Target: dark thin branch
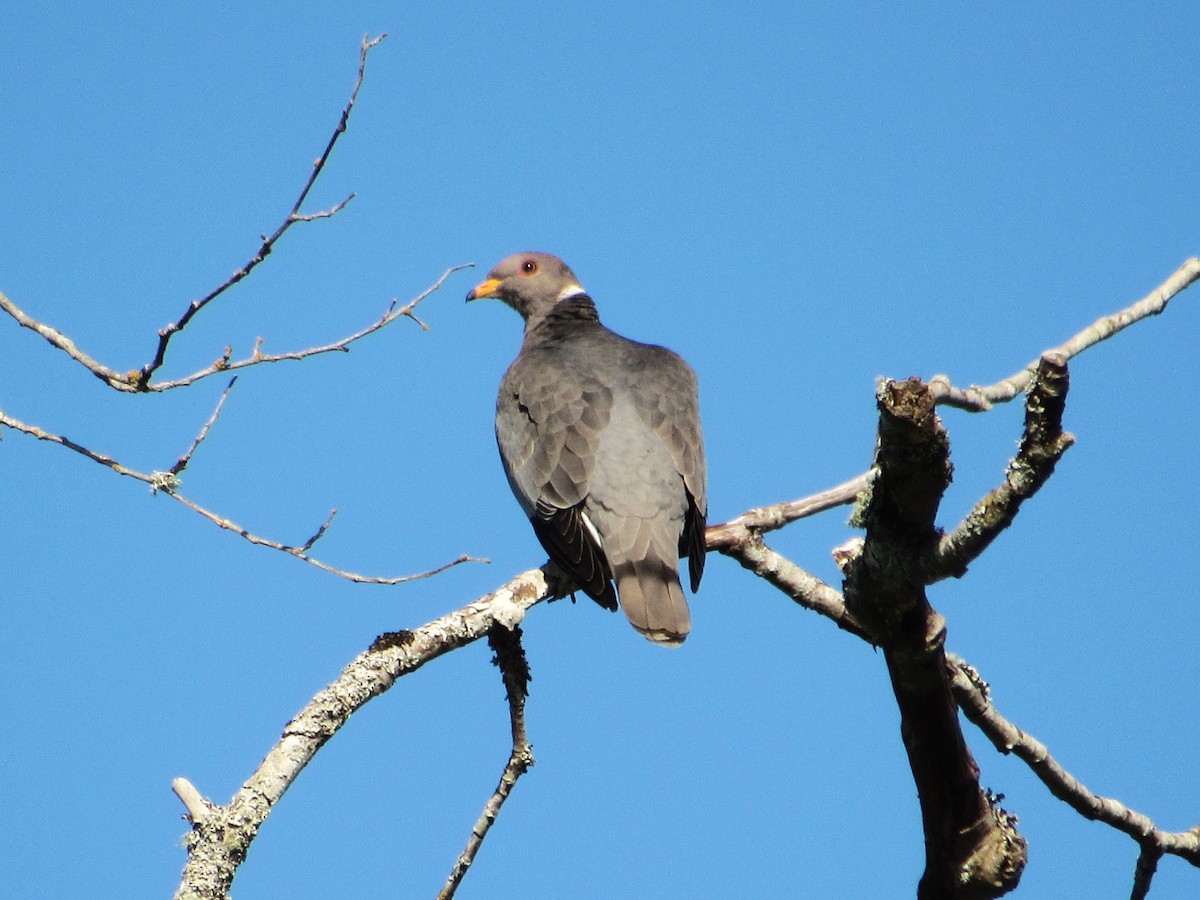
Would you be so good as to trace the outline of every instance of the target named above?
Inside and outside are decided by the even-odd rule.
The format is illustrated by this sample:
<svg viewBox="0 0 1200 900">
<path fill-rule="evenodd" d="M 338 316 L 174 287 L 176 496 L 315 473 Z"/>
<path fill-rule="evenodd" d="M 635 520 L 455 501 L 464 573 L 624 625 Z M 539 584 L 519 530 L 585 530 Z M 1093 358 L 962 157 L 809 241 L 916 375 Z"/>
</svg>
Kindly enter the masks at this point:
<svg viewBox="0 0 1200 900">
<path fill-rule="evenodd" d="M 527 737 L 524 709 L 531 677 L 526 657 L 521 642 L 521 630 L 518 625 L 511 628 L 498 624 L 488 632 L 488 641 L 494 653 L 493 663 L 501 669 L 509 707 L 512 736 L 512 750 L 497 787 L 474 826 L 463 853 L 458 857 L 446 883 L 439 893 L 439 900 L 449 900 L 454 896 L 517 781 L 534 763 L 532 749 Z"/>
<path fill-rule="evenodd" d="M 354 197 L 353 193 L 330 210 L 309 216 L 300 216 L 299 211 L 324 168 L 339 137 L 346 131 L 348 120 L 364 80 L 367 55 L 386 35 L 382 34 L 373 39 L 362 38 L 357 76 L 349 99 L 343 109 L 338 123 L 323 152 L 314 163 L 308 179 L 288 215 L 270 236 L 264 236 L 258 251 L 247 263 L 233 273 L 226 281 L 203 297 L 192 301 L 179 319 L 160 330 L 158 345 L 153 359 L 135 373 L 130 373 L 129 382 L 134 390 L 147 391 L 151 376 L 163 365 L 168 346 L 173 336 L 181 331 L 195 315 L 212 301 L 246 277 L 271 253 L 275 245 L 294 224 L 318 218 L 327 218 L 337 213 Z"/>
<path fill-rule="evenodd" d="M 1131 900 L 1143 900 L 1149 893 L 1153 879 L 1163 852 L 1160 848 L 1152 844 L 1143 844 L 1141 851 L 1135 865 L 1134 879 L 1131 894 Z"/>
<path fill-rule="evenodd" d="M 337 513 L 337 509 L 333 507 L 327 518 L 313 535 L 299 548 L 302 552 L 307 553 L 325 534 L 332 523 Z"/>
<path fill-rule="evenodd" d="M 224 391 L 223 391 L 213 412 L 210 417 L 205 423 L 189 448 L 168 471 L 171 476 L 178 476 L 189 464 L 194 453 L 207 436 L 212 427 L 215 423 L 232 388 L 237 380 L 237 376 L 233 376 Z"/>
<path fill-rule="evenodd" d="M 392 585 L 428 578 L 467 562 L 488 562 L 489 560 L 464 554 L 445 564 L 427 571 L 407 575 L 390 577 L 368 576 L 336 568 L 308 554 L 307 550 L 325 533 L 332 519 L 332 513 L 313 538 L 298 547 L 258 536 L 230 519 L 202 507 L 179 492 L 180 481 L 176 473 L 170 470 L 145 474 L 124 466 L 111 457 L 92 450 L 65 437 L 26 423 L 0 412 L 0 426 L 7 426 L 31 436 L 72 450 L 122 475 L 145 483 L 156 493 L 165 494 L 224 530 L 234 533 L 253 544 L 286 553 L 325 572 L 358 583 Z"/>
</svg>

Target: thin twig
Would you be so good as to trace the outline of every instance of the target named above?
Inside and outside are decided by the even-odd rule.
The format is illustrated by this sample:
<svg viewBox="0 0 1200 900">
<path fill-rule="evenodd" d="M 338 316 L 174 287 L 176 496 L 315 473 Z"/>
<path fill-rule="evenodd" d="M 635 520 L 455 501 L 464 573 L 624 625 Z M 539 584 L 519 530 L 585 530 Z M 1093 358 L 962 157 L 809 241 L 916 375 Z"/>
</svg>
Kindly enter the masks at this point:
<svg viewBox="0 0 1200 900">
<path fill-rule="evenodd" d="M 332 514 L 313 539 L 298 547 L 258 536 L 232 520 L 207 510 L 175 491 L 170 491 L 169 496 L 224 530 L 234 533 L 253 544 L 285 553 L 328 573 L 355 583 L 387 585 L 395 585 L 432 577 L 464 563 L 473 562 L 488 563 L 490 559 L 463 554 L 449 562 L 427 571 L 400 576 L 370 576 L 337 568 L 309 555 L 304 548 L 325 534 Z"/>
<path fill-rule="evenodd" d="M 78 348 L 74 342 L 60 331 L 29 316 L 0 291 L 0 308 L 14 318 L 18 324 L 39 334 L 51 344 L 84 366 L 96 376 L 113 387 L 125 391 L 133 391 L 126 375 L 105 366 Z"/>
<path fill-rule="evenodd" d="M 314 537 L 299 547 L 260 537 L 230 519 L 203 507 L 178 492 L 179 480 L 176 473 L 170 471 L 147 474 L 128 468 L 107 455 L 94 451 L 65 437 L 26 423 L 0 412 L 0 426 L 7 426 L 38 439 L 66 447 L 119 474 L 142 482 L 150 486 L 155 493 L 165 494 L 224 530 L 234 533 L 253 544 L 286 553 L 321 570 L 357 583 L 392 585 L 428 578 L 467 562 L 489 562 L 486 558 L 475 557 L 464 554 L 454 560 L 430 570 L 408 575 L 389 577 L 369 576 L 336 568 L 308 554 L 307 550 L 324 534 L 332 518 L 332 513 Z"/>
<path fill-rule="evenodd" d="M 387 34 L 382 34 L 372 40 L 364 36 L 361 45 L 357 76 L 349 99 L 343 109 L 339 121 L 324 150 L 314 163 L 311 173 L 288 215 L 270 236 L 264 236 L 258 251 L 247 263 L 233 273 L 226 281 L 203 297 L 192 301 L 179 319 L 160 330 L 158 345 L 153 359 L 133 375 L 131 382 L 135 390 L 147 391 L 151 376 L 163 365 L 170 339 L 185 327 L 197 313 L 212 301 L 246 277 L 269 255 L 280 238 L 296 223 L 319 218 L 327 218 L 337 213 L 354 197 L 353 193 L 330 210 L 309 216 L 300 216 L 299 211 L 324 168 L 339 137 L 346 131 L 348 120 L 364 80 L 367 55 Z"/>
<path fill-rule="evenodd" d="M 752 509 L 724 523 L 709 526 L 706 531 L 706 544 L 709 549 L 723 550 L 743 542 L 749 538 L 751 533 L 760 534 L 781 528 L 795 521 L 835 508 L 853 503 L 871 484 L 875 473 L 871 470 L 830 489 L 799 499 Z"/>
<path fill-rule="evenodd" d="M 512 736 L 512 750 L 497 787 L 489 799 L 474 826 L 463 853 L 459 855 L 445 884 L 439 893 L 439 900 L 449 900 L 454 896 L 517 781 L 534 763 L 532 748 L 528 740 L 525 721 L 525 702 L 528 695 L 528 684 L 531 679 L 527 660 L 521 642 L 521 630 L 519 626 L 511 628 L 497 624 L 488 633 L 488 641 L 494 653 L 493 663 L 501 669 L 509 707 Z"/>
<path fill-rule="evenodd" d="M 737 543 L 718 545 L 717 551 L 734 559 L 744 567 L 776 587 L 800 605 L 826 617 L 840 628 L 873 644 L 878 642 L 868 629 L 848 610 L 841 592 L 812 575 L 765 544 L 760 535 L 755 534 Z"/>
<path fill-rule="evenodd" d="M 1104 823 L 1134 838 L 1142 847 L 1153 846 L 1161 852 L 1179 856 L 1200 868 L 1200 833 L 1197 829 L 1173 833 L 1159 830 L 1149 817 L 1130 809 L 1117 800 L 1095 794 L 1068 772 L 1052 755 L 1046 746 L 1004 718 L 996 709 L 984 684 L 975 670 L 958 657 L 948 653 L 947 665 L 951 688 L 956 701 L 966 717 L 975 724 L 1001 753 L 1014 755 L 1024 761 L 1055 797 L 1065 802 L 1086 818 Z"/>
<path fill-rule="evenodd" d="M 299 353 L 249 359 L 234 363 L 229 362 L 231 351 L 227 348 L 224 357 L 208 368 L 185 378 L 162 384 L 151 384 L 152 375 L 163 365 L 170 340 L 183 329 L 199 311 L 250 274 L 272 251 L 279 240 L 296 223 L 328 218 L 340 212 L 354 197 L 353 193 L 330 208 L 314 213 L 299 212 L 325 166 L 338 139 L 346 130 L 350 114 L 364 80 L 367 54 L 387 35 L 382 34 L 373 39 L 363 37 L 356 80 L 336 126 L 323 152 L 316 160 L 305 184 L 289 213 L 271 235 L 261 235 L 261 243 L 256 253 L 220 285 L 201 298 L 191 301 L 180 318 L 160 330 L 153 359 L 139 369 L 128 372 L 119 372 L 104 365 L 83 351 L 62 332 L 29 316 L 6 296 L 0 292 L 0 309 L 12 316 L 21 326 L 33 330 L 114 389 L 125 392 L 159 391 L 188 384 L 208 375 L 257 363 L 300 358 L 331 350 L 344 350 L 346 345 L 362 336 L 362 332 L 338 344 Z M 399 310 L 396 316 L 405 315 L 416 320 L 410 308 Z M 366 331 L 378 330 L 385 322 Z"/>
<path fill-rule="evenodd" d="M 1200 279 L 1200 257 L 1192 257 L 1186 261 L 1159 286 L 1140 300 L 1118 312 L 1099 319 L 1061 345 L 1049 351 L 1062 355 L 1066 361 L 1144 318 L 1163 312 L 1172 298 Z M 937 403 L 972 411 L 986 411 L 995 404 L 1009 402 L 1026 390 L 1032 382 L 1040 360 L 1040 356 L 1016 374 L 987 387 L 973 386 L 966 389 L 953 388 L 947 376 L 940 375 L 931 380 Z"/>
<path fill-rule="evenodd" d="M 322 538 L 330 526 L 337 513 L 337 509 L 333 507 L 327 518 L 313 535 L 301 546 L 300 550 L 306 553 Z"/>
<path fill-rule="evenodd" d="M 306 222 L 326 218 L 330 218 L 338 213 L 352 200 L 357 196 L 353 192 L 331 208 L 314 213 L 304 214 L 300 214 L 293 212 L 292 217 L 295 221 Z"/>
<path fill-rule="evenodd" d="M 188 449 L 169 470 L 170 475 L 177 476 L 186 469 L 195 451 L 204 440 L 215 423 L 232 388 L 238 379 L 235 375 L 222 393 L 211 416 L 205 423 Z"/>
<path fill-rule="evenodd" d="M 1131 896 L 1131 900 L 1143 900 L 1149 893 L 1160 860 L 1163 854 L 1163 850 L 1151 843 L 1143 845 L 1136 862 Z"/>
<path fill-rule="evenodd" d="M 297 351 L 275 354 L 261 354 L 261 338 L 248 358 L 230 362 L 232 350 L 227 347 L 223 356 L 209 366 L 182 378 L 151 383 L 144 389 L 149 392 L 160 392 L 185 386 L 217 373 L 229 372 L 259 364 L 301 360 L 312 356 L 333 352 L 348 352 L 350 345 L 404 317 L 411 319 L 428 333 L 429 327 L 414 315 L 413 311 L 418 304 L 440 288 L 450 275 L 463 269 L 474 267 L 474 262 L 451 266 L 431 285 L 403 306 L 397 307 L 397 301 L 393 300 L 383 315 L 371 324 L 348 336 L 328 344 Z"/>
<path fill-rule="evenodd" d="M 111 457 L 79 444 L 63 435 L 56 434 L 14 418 L 0 411 L 0 426 L 6 426 L 40 440 L 55 444 L 72 450 L 99 464 L 111 469 L 118 474 L 144 482 L 153 488 L 157 487 L 154 477 L 135 471 L 124 466 Z"/>
</svg>

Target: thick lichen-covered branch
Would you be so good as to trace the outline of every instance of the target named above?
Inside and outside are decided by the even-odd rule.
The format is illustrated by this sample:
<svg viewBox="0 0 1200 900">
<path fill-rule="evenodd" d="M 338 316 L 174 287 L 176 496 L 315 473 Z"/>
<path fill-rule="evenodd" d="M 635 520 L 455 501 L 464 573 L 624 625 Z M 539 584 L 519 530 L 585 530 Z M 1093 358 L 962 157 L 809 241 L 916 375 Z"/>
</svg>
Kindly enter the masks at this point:
<svg viewBox="0 0 1200 900">
<path fill-rule="evenodd" d="M 881 646 L 901 716 L 901 733 L 919 796 L 926 849 L 926 867 L 918 888 L 919 899 L 998 897 L 1016 887 L 1026 860 L 1026 847 L 1011 816 L 998 811 L 979 783 L 979 769 L 963 737 L 945 669 L 945 620 L 929 605 L 921 562 L 937 544 L 936 512 L 951 477 L 948 437 L 936 414 L 933 390 L 915 378 L 900 382 L 885 381 L 878 389 L 879 429 L 874 469 L 879 473 L 856 518 L 866 532 L 860 551 L 846 564 L 845 596 L 848 609 L 869 628 Z"/>
<path fill-rule="evenodd" d="M 1076 439 L 1061 428 L 1069 380 L 1065 357 L 1054 350 L 1043 355 L 1026 399 L 1025 427 L 1017 453 L 1009 465 L 1003 482 L 979 501 L 961 523 L 937 542 L 932 559 L 927 562 L 927 584 L 948 576 L 962 576 L 968 567 L 1015 518 L 1023 502 L 1033 496 L 1052 474 L 1056 465 Z"/>
<path fill-rule="evenodd" d="M 234 875 L 256 834 L 274 806 L 324 744 L 366 703 L 387 691 L 399 679 L 444 654 L 488 635 L 495 628 L 515 629 L 529 608 L 549 596 L 545 576 L 539 569 L 523 573 L 491 594 L 417 629 L 383 634 L 345 668 L 339 677 L 319 693 L 287 725 L 279 742 L 269 751 L 261 764 L 227 805 L 211 804 L 185 779 L 177 779 L 175 789 L 188 808 L 193 826 L 185 841 L 188 856 L 175 900 L 214 900 L 228 897 Z M 506 685 L 514 677 L 506 673 Z"/>
</svg>

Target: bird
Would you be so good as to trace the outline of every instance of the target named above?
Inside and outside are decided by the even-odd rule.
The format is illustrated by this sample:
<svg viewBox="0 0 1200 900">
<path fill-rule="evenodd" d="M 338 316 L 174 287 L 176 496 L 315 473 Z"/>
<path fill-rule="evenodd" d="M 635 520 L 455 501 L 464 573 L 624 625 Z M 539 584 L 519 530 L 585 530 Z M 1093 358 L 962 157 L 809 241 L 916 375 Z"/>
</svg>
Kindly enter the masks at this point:
<svg viewBox="0 0 1200 900">
<path fill-rule="evenodd" d="M 549 558 L 579 590 L 610 611 L 621 607 L 635 630 L 659 645 L 679 646 L 690 632 L 690 611 L 679 579 L 679 559 L 687 558 L 691 592 L 698 590 L 705 564 L 706 467 L 695 371 L 670 349 L 625 338 L 602 325 L 594 302 L 567 263 L 548 253 L 524 252 L 505 257 L 467 296 L 467 301 L 495 297 L 512 308 L 524 318 L 524 335 L 519 353 L 502 378 L 497 397 L 495 425 L 497 444 L 508 482 Z"/>
</svg>

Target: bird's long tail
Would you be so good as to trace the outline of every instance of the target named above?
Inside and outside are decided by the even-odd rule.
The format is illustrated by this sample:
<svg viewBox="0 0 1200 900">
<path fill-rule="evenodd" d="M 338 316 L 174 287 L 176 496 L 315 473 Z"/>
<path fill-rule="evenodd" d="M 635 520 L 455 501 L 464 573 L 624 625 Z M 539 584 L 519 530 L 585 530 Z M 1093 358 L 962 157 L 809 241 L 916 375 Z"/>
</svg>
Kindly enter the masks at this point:
<svg viewBox="0 0 1200 900">
<path fill-rule="evenodd" d="M 652 549 L 644 558 L 614 566 L 614 571 L 620 603 L 633 627 L 650 640 L 666 646 L 680 646 L 690 632 L 690 612 L 679 580 L 676 561 L 662 561 Z"/>
</svg>

